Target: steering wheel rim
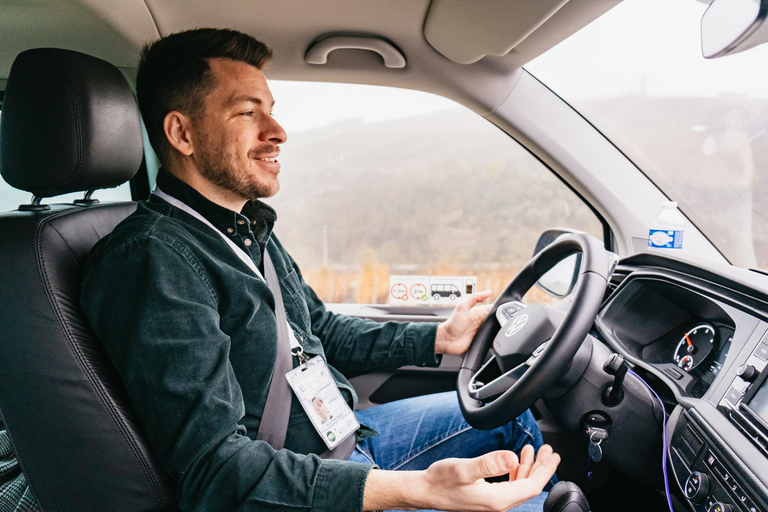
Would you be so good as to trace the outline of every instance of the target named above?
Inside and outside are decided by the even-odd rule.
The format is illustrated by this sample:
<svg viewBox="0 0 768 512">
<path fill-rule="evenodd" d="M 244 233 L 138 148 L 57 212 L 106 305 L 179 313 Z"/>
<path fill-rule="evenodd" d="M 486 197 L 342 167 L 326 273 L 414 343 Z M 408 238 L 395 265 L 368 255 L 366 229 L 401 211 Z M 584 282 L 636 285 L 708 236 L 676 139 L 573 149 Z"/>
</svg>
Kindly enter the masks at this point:
<svg viewBox="0 0 768 512">
<path fill-rule="evenodd" d="M 603 299 L 609 276 L 609 255 L 599 240 L 585 233 L 573 233 L 562 236 L 539 252 L 518 272 L 493 305 L 490 312 L 477 331 L 464 357 L 457 379 L 457 389 L 461 411 L 466 421 L 474 428 L 489 430 L 510 422 L 526 410 L 567 371 L 572 360 L 593 324 Z M 519 301 L 538 279 L 566 257 L 577 253 L 582 253 L 582 262 L 576 285 L 573 292 L 573 300 L 562 321 L 551 336 L 546 349 L 537 356 L 527 371 L 505 391 L 492 401 L 485 403 L 472 397 L 469 388 L 472 378 L 480 369 L 501 327 L 496 318 L 496 312 L 500 305 L 513 301 Z"/>
</svg>

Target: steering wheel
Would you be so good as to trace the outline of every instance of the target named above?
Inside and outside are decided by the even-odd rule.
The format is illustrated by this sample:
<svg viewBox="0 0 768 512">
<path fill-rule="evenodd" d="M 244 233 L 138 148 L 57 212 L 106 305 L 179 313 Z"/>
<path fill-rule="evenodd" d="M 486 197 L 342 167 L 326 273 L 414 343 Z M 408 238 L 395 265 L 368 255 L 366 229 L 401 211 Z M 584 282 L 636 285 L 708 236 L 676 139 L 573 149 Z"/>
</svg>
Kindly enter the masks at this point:
<svg viewBox="0 0 768 512">
<path fill-rule="evenodd" d="M 525 411 L 566 373 L 570 364 L 592 325 L 602 302 L 612 266 L 607 252 L 600 241 L 585 233 L 572 233 L 561 236 L 534 256 L 518 273 L 495 302 L 490 312 L 477 331 L 465 356 L 458 374 L 457 387 L 461 411 L 467 422 L 475 428 L 489 430 L 509 422 Z M 565 313 L 542 304 L 525 305 L 521 301 L 522 297 L 544 274 L 565 258 L 581 252 L 581 265 L 570 308 Z M 492 347 L 492 357 L 485 361 Z M 505 321 L 503 330 L 500 321 Z"/>
</svg>

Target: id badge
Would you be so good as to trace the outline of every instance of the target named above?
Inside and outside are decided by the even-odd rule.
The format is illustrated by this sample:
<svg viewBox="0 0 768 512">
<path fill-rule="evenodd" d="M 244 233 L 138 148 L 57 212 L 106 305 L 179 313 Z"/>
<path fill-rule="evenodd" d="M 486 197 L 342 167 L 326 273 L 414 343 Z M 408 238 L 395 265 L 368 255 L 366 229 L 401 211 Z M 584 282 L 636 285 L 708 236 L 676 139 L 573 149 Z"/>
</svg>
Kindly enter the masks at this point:
<svg viewBox="0 0 768 512">
<path fill-rule="evenodd" d="M 329 449 L 333 449 L 350 435 L 356 432 L 360 425 L 351 409 L 342 396 L 324 360 L 318 355 L 286 374 L 287 380 L 310 419 L 314 427 Z"/>
</svg>

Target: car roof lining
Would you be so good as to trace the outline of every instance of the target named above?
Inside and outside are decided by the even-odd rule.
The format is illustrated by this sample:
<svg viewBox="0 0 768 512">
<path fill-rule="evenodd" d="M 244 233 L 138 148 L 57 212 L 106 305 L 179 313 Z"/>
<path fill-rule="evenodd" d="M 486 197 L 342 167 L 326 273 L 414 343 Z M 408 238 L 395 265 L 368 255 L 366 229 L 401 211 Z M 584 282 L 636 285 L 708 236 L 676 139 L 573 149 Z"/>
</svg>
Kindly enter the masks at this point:
<svg viewBox="0 0 768 512">
<path fill-rule="evenodd" d="M 121 68 L 135 69 L 143 43 L 174 32 L 202 26 L 228 27 L 252 34 L 273 48 L 275 56 L 265 74 L 271 79 L 357 83 L 402 87 L 426 91 L 449 97 L 484 115 L 491 113 L 502 103 L 517 82 L 523 65 L 569 36 L 617 4 L 620 0 L 493 0 L 472 3 L 472 12 L 461 11 L 462 0 L 380 0 L 373 2 L 354 0 L 330 0 L 311 2 L 304 0 L 233 0 L 213 2 L 206 0 L 30 0 L 26 2 L 0 3 L 0 16 L 5 28 L 0 34 L 0 78 L 6 78 L 15 55 L 26 49 L 51 46 L 81 51 L 104 59 Z M 305 60 L 306 51 L 319 39 L 337 34 L 371 36 L 386 39 L 402 52 L 407 62 L 405 68 L 387 68 L 378 54 L 367 50 L 339 49 L 329 53 L 326 65 L 309 64 Z M 486 24 L 495 18 L 509 18 L 509 29 L 495 21 L 497 36 L 482 36 Z"/>
</svg>

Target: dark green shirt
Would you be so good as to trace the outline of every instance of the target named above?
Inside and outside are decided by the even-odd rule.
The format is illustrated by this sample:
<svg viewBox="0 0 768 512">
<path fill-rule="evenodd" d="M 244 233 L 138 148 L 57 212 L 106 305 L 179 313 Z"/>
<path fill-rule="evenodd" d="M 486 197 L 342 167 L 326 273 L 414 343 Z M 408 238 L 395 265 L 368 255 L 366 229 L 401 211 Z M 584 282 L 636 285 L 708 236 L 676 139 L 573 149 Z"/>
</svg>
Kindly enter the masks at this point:
<svg viewBox="0 0 768 512">
<path fill-rule="evenodd" d="M 369 465 L 318 458 L 326 448 L 297 399 L 293 398 L 285 448 L 278 451 L 256 438 L 276 358 L 277 339 L 273 297 L 265 282 L 254 274 L 217 233 L 187 213 L 154 196 L 94 247 L 87 268 L 81 297 L 84 310 L 125 383 L 129 397 L 165 470 L 176 480 L 180 506 L 186 510 L 275 510 L 360 511 Z M 263 250 L 268 250 L 277 270 L 289 322 L 306 353 L 326 358 L 343 395 L 352 407 L 357 399 L 347 377 L 378 370 L 390 370 L 406 364 L 437 365 L 440 359 L 434 354 L 435 324 L 379 323 L 329 313 L 311 288 L 305 283 L 296 264 L 271 232 L 276 218 L 274 210 L 260 202 L 248 202 L 240 214 L 210 202 L 191 187 L 161 169 L 157 186 L 195 209 L 251 256 L 261 270 Z"/>
</svg>

